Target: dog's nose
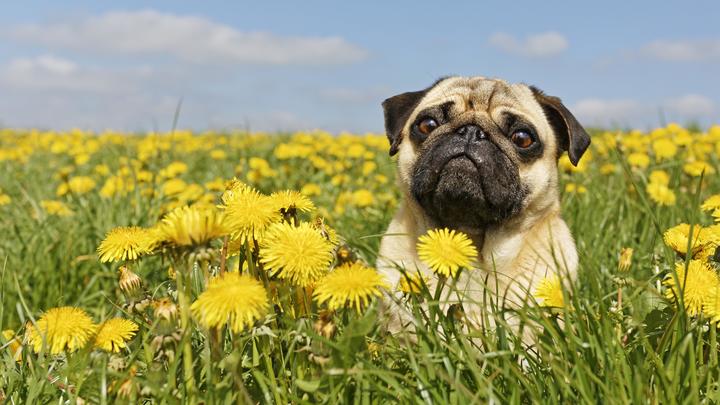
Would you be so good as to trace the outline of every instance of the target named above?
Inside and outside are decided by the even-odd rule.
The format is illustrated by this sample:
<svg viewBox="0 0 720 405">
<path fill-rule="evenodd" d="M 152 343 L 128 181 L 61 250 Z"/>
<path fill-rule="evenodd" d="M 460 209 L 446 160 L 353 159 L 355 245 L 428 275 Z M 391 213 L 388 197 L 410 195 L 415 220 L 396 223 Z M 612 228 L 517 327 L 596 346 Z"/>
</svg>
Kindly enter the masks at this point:
<svg viewBox="0 0 720 405">
<path fill-rule="evenodd" d="M 463 126 L 456 130 L 456 134 L 462 137 L 467 139 L 469 141 L 476 141 L 487 138 L 485 132 L 478 126 L 473 124 L 469 124 Z"/>
</svg>

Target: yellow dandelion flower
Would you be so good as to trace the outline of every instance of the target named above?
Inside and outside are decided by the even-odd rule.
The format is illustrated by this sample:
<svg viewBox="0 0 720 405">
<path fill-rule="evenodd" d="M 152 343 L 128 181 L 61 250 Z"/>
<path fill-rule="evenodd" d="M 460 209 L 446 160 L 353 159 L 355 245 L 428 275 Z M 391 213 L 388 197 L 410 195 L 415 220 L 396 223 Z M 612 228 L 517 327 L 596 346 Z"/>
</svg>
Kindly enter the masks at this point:
<svg viewBox="0 0 720 405">
<path fill-rule="evenodd" d="M 636 152 L 628 155 L 627 160 L 629 164 L 633 167 L 638 168 L 647 168 L 650 162 L 649 156 L 646 153 Z"/>
<path fill-rule="evenodd" d="M 600 169 L 601 174 L 606 175 L 612 174 L 616 172 L 617 168 L 615 164 L 610 163 L 606 163 L 601 166 Z"/>
<path fill-rule="evenodd" d="M 540 305 L 546 307 L 553 307 L 560 308 L 564 307 L 563 287 L 560 278 L 556 275 L 552 275 L 540 281 L 533 295 L 536 299 L 541 300 Z"/>
<path fill-rule="evenodd" d="M 151 237 L 146 229 L 135 226 L 129 227 L 118 227 L 113 229 L 107 233 L 105 238 L 100 244 L 97 249 L 101 262 L 105 262 L 125 260 L 135 260 L 140 256 L 150 252 Z"/>
<path fill-rule="evenodd" d="M 241 275 L 236 272 L 228 272 L 211 280 L 206 289 L 191 306 L 191 311 L 201 325 L 207 328 L 220 328 L 227 323 L 232 331 L 238 333 L 247 328 L 252 327 L 255 321 L 265 316 L 267 312 L 268 302 L 267 293 L 259 281 L 247 275 Z"/>
<path fill-rule="evenodd" d="M 654 183 L 661 184 L 665 186 L 669 185 L 670 178 L 667 172 L 663 170 L 654 170 L 650 173 L 649 178 L 649 183 Z"/>
<path fill-rule="evenodd" d="M 44 313 L 37 321 L 35 325 L 29 324 L 27 330 L 29 343 L 33 348 L 36 353 L 40 352 L 44 344 L 51 354 L 58 354 L 66 350 L 72 352 L 85 346 L 96 333 L 97 327 L 85 311 L 79 308 L 71 307 L 61 307 L 57 308 L 53 308 Z"/>
<path fill-rule="evenodd" d="M 41 200 L 40 204 L 44 211 L 49 215 L 55 215 L 63 217 L 73 215 L 73 213 L 62 201 L 52 200 Z"/>
<path fill-rule="evenodd" d="M 11 330 L 3 330 L 1 334 L 4 340 L 4 345 L 8 347 L 12 356 L 16 362 L 22 362 L 22 343 L 20 339 L 15 335 L 15 331 Z"/>
<path fill-rule="evenodd" d="M 667 275 L 663 283 L 667 288 L 665 295 L 670 300 L 676 300 L 680 294 L 680 290 L 684 285 L 683 294 L 683 300 L 685 308 L 688 314 L 692 316 L 698 315 L 702 310 L 704 302 L 708 300 L 711 292 L 720 286 L 720 279 L 713 269 L 707 264 L 699 260 L 690 260 L 686 273 L 685 263 L 681 262 L 677 263 L 675 269 L 677 277 L 677 282 L 672 274 Z"/>
<path fill-rule="evenodd" d="M 224 150 L 220 149 L 215 149 L 211 151 L 210 152 L 210 157 L 215 160 L 222 160 L 226 159 L 227 155 L 227 154 Z"/>
<path fill-rule="evenodd" d="M 574 183 L 568 183 L 565 188 L 565 192 L 568 193 L 574 193 L 583 194 L 587 192 L 587 188 L 586 187 L 582 185 L 578 185 Z"/>
<path fill-rule="evenodd" d="M 460 268 L 469 268 L 474 259 L 477 257 L 477 251 L 471 240 L 463 233 L 445 228 L 437 230 L 430 230 L 424 235 L 419 237 L 417 245 L 418 257 L 436 273 L 446 277 L 454 277 Z"/>
<path fill-rule="evenodd" d="M 84 194 L 90 191 L 95 188 L 96 184 L 94 180 L 87 176 L 77 176 L 70 179 L 67 184 L 70 191 L 75 194 Z"/>
<path fill-rule="evenodd" d="M 401 276 L 398 286 L 398 290 L 406 294 L 419 294 L 422 290 L 422 286 L 427 284 L 429 280 L 426 276 L 419 272 L 412 273 L 407 273 Z"/>
<path fill-rule="evenodd" d="M 665 244 L 677 252 L 683 255 L 687 254 L 687 250 L 689 243 L 690 224 L 682 223 L 669 229 L 664 233 L 663 237 Z M 702 247 L 700 236 L 701 236 L 702 226 L 698 225 L 693 225 L 693 233 L 691 247 L 692 255 L 696 254 Z"/>
<path fill-rule="evenodd" d="M 224 187 L 224 191 L 221 198 L 223 204 L 219 208 L 223 208 L 238 196 L 248 192 L 254 189 L 236 178 L 235 178 L 225 183 Z"/>
<path fill-rule="evenodd" d="M 116 353 L 126 347 L 126 342 L 132 338 L 139 328 L 137 324 L 129 320 L 121 318 L 113 318 L 100 325 L 98 332 L 95 338 L 95 347 L 106 351 Z"/>
<path fill-rule="evenodd" d="M 280 223 L 272 226 L 268 229 L 260 245 L 260 260 L 271 273 L 282 279 L 288 280 L 294 285 L 305 287 L 312 285 L 327 273 L 330 264 L 333 258 L 333 244 L 328 240 L 317 230 L 307 223 L 301 223 L 298 227 L 285 223 Z"/>
<path fill-rule="evenodd" d="M 370 206 L 374 203 L 375 199 L 373 195 L 369 190 L 365 189 L 361 189 L 352 193 L 352 198 L 351 200 L 354 205 L 358 207 L 366 207 Z"/>
<path fill-rule="evenodd" d="M 670 206 L 675 205 L 676 201 L 676 197 L 674 192 L 664 184 L 651 182 L 646 185 L 646 190 L 651 200 L 652 200 L 659 205 L 664 206 Z"/>
<path fill-rule="evenodd" d="M 622 248 L 620 252 L 620 256 L 618 266 L 618 270 L 622 272 L 628 272 L 632 263 L 632 258 L 634 250 L 628 247 L 629 248 Z"/>
<path fill-rule="evenodd" d="M 158 239 L 172 244 L 176 246 L 181 246 L 200 245 L 205 244 L 214 239 L 224 236 L 228 234 L 228 228 L 224 222 L 225 216 L 213 208 L 193 206 L 192 207 L 184 206 L 175 209 L 163 217 L 161 221 L 157 226 Z"/>
<path fill-rule="evenodd" d="M 223 200 L 227 205 L 225 206 L 226 222 L 231 232 L 233 239 L 238 239 L 243 243 L 248 239 L 253 239 L 257 240 L 261 239 L 262 235 L 270 225 L 280 220 L 280 214 L 273 200 L 253 189 L 249 188 L 235 190 L 226 200 L 224 195 Z"/>
<path fill-rule="evenodd" d="M 181 179 L 174 178 L 166 181 L 162 184 L 162 190 L 163 194 L 167 196 L 171 196 L 179 194 L 186 190 L 187 186 L 187 183 Z"/>
<path fill-rule="evenodd" d="M 317 184 L 311 183 L 309 183 L 304 185 L 301 189 L 301 193 L 307 196 L 315 196 L 320 195 L 322 190 L 321 189 Z"/>
<path fill-rule="evenodd" d="M 704 200 L 701 206 L 701 209 L 705 211 L 714 211 L 718 209 L 720 209 L 720 194 L 715 194 Z"/>
<path fill-rule="evenodd" d="M 10 196 L 6 194 L 2 193 L 0 193 L 0 206 L 2 206 L 10 204 L 11 200 Z"/>
<path fill-rule="evenodd" d="M 659 139 L 652 143 L 652 147 L 656 157 L 656 160 L 660 161 L 659 160 L 671 158 L 675 156 L 677 152 L 677 147 L 675 143 L 668 139 L 664 138 L 663 139 Z"/>
<path fill-rule="evenodd" d="M 715 288 L 711 288 L 707 295 L 705 296 L 703 301 L 702 308 L 703 314 L 713 322 L 720 326 L 720 286 L 716 286 Z"/>
<path fill-rule="evenodd" d="M 269 197 L 278 209 L 287 212 L 294 210 L 301 212 L 309 212 L 315 209 L 313 202 L 307 197 L 301 193 L 293 190 L 286 190 L 284 191 L 272 193 Z"/>
<path fill-rule="evenodd" d="M 382 290 L 389 288 L 383 277 L 374 269 L 365 266 L 360 262 L 343 264 L 336 268 L 319 281 L 313 295 L 319 304 L 326 304 L 330 310 L 337 310 L 347 306 L 353 307 L 358 312 L 369 304 L 371 298 L 381 296 Z"/>
<path fill-rule="evenodd" d="M 695 177 L 699 177 L 700 175 L 704 173 L 704 177 L 715 173 L 715 170 L 709 163 L 701 161 L 695 161 L 693 162 L 686 163 L 683 167 L 684 172 L 691 176 Z"/>
</svg>

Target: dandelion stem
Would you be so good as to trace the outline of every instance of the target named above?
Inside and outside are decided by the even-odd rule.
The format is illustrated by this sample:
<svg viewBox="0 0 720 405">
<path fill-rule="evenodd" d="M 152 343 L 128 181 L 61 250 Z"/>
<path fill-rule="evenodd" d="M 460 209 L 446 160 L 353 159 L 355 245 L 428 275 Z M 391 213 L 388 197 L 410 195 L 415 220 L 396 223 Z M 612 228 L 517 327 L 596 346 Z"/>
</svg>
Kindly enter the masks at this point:
<svg viewBox="0 0 720 405">
<path fill-rule="evenodd" d="M 188 267 L 186 271 L 181 270 L 177 272 L 176 280 L 177 284 L 178 300 L 180 308 L 181 327 L 184 335 L 182 340 L 183 350 L 183 367 L 186 391 L 189 403 L 193 403 L 195 394 L 195 385 L 191 342 L 190 338 L 191 332 L 189 310 L 189 296 L 188 291 L 190 279 L 190 274 L 192 267 L 192 263 L 188 263 Z M 184 277 L 188 277 L 187 281 Z"/>
<path fill-rule="evenodd" d="M 226 267 L 227 254 L 229 241 L 229 237 L 225 236 L 223 240 L 223 244 L 221 252 L 220 262 L 219 275 L 220 275 L 224 274 Z"/>
<path fill-rule="evenodd" d="M 712 370 L 718 365 L 718 358 L 717 335 L 717 323 L 710 323 L 710 339 L 709 346 L 710 354 L 709 365 Z"/>
</svg>

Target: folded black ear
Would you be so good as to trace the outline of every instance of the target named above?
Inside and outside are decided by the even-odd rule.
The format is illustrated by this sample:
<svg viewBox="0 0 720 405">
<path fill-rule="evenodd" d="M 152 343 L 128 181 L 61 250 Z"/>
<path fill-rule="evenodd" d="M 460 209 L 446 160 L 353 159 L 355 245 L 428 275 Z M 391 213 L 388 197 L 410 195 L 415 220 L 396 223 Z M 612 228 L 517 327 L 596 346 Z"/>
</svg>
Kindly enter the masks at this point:
<svg viewBox="0 0 720 405">
<path fill-rule="evenodd" d="M 383 101 L 382 106 L 384 110 L 384 114 L 386 134 L 391 144 L 390 151 L 391 156 L 395 155 L 398 151 L 402 136 L 401 132 L 413 111 L 427 91 L 426 89 L 421 91 L 407 92 L 391 97 Z"/>
<path fill-rule="evenodd" d="M 572 164 L 576 166 L 580 159 L 591 143 L 591 140 L 589 135 L 570 111 L 566 108 L 558 97 L 545 95 L 539 88 L 532 86 L 530 88 L 538 102 L 542 107 L 548 120 L 556 134 L 561 151 L 567 151 Z"/>
</svg>

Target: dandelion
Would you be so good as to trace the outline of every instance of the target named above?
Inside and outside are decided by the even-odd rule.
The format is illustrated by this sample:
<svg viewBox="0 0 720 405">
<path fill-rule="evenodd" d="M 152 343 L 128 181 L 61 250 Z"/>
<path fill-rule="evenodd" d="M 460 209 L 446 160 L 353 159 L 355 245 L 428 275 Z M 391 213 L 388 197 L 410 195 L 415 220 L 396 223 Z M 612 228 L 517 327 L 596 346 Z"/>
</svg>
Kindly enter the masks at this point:
<svg viewBox="0 0 720 405">
<path fill-rule="evenodd" d="M 15 336 L 15 331 L 11 330 L 3 330 L 1 334 L 4 340 L 4 346 L 8 347 L 13 358 L 17 362 L 22 362 L 22 343 L 20 339 Z"/>
<path fill-rule="evenodd" d="M 95 338 L 95 347 L 109 352 L 117 353 L 121 349 L 126 347 L 126 342 L 132 338 L 139 328 L 137 324 L 129 320 L 121 318 L 113 318 L 100 325 L 98 332 Z"/>
<path fill-rule="evenodd" d="M 87 176 L 77 176 L 70 179 L 67 184 L 70 192 L 78 195 L 87 193 L 88 192 L 95 188 L 96 184 L 94 180 Z"/>
<path fill-rule="evenodd" d="M 284 191 L 272 193 L 269 198 L 278 210 L 286 212 L 290 212 L 294 211 L 305 212 L 313 211 L 315 207 L 312 201 L 306 196 L 299 192 L 291 190 L 286 190 Z"/>
<path fill-rule="evenodd" d="M 151 236 L 146 229 L 135 226 L 129 227 L 118 227 L 113 229 L 107 233 L 105 238 L 100 244 L 97 249 L 100 256 L 100 262 L 105 262 L 125 260 L 135 260 L 143 254 L 149 253 L 152 241 Z"/>
<path fill-rule="evenodd" d="M 0 192 L 0 206 L 2 206 L 10 204 L 11 200 L 10 196 L 6 194 Z"/>
<path fill-rule="evenodd" d="M 40 204 L 44 211 L 49 215 L 55 215 L 63 217 L 73 215 L 73 213 L 62 201 L 52 200 L 41 200 Z"/>
<path fill-rule="evenodd" d="M 683 167 L 684 172 L 693 177 L 698 177 L 703 174 L 707 176 L 715 173 L 715 170 L 709 163 L 701 161 L 696 161 L 692 162 L 686 163 Z"/>
<path fill-rule="evenodd" d="M 680 288 L 683 288 L 682 293 L 684 305 L 688 314 L 692 316 L 698 315 L 702 310 L 704 302 L 708 301 L 711 292 L 720 286 L 720 280 L 714 270 L 707 264 L 699 260 L 690 260 L 686 273 L 685 262 L 677 262 L 675 269 L 677 279 L 671 274 L 667 275 L 663 283 L 667 288 L 665 295 L 670 300 L 676 300 L 680 295 Z"/>
<path fill-rule="evenodd" d="M 565 192 L 568 193 L 574 193 L 583 194 L 587 192 L 587 188 L 586 187 L 582 185 L 578 185 L 574 183 L 567 183 L 565 187 Z"/>
<path fill-rule="evenodd" d="M 468 268 L 477 256 L 477 251 L 472 242 L 464 233 L 445 228 L 437 230 L 430 230 L 424 235 L 419 237 L 417 245 L 417 250 L 419 258 L 433 270 L 437 274 L 447 277 L 454 277 L 460 268 Z"/>
<path fill-rule="evenodd" d="M 667 159 L 675 156 L 677 152 L 677 146 L 671 140 L 667 139 L 658 139 L 653 143 L 652 147 L 655 154 L 657 160 Z"/>
<path fill-rule="evenodd" d="M 629 164 L 633 167 L 638 168 L 647 168 L 650 162 L 649 156 L 645 153 L 639 152 L 635 152 L 628 155 L 627 160 Z"/>
<path fill-rule="evenodd" d="M 540 305 L 546 307 L 553 307 L 560 308 L 564 307 L 563 287 L 560 278 L 556 275 L 552 275 L 540 281 L 533 295 L 536 299 L 541 300 Z"/>
<path fill-rule="evenodd" d="M 422 286 L 428 284 L 428 278 L 420 272 L 415 272 L 413 273 L 406 273 L 401 276 L 398 286 L 398 289 L 402 292 L 406 294 L 419 294 L 422 290 Z"/>
<path fill-rule="evenodd" d="M 270 227 L 266 233 L 260 245 L 260 260 L 270 272 L 282 279 L 288 280 L 294 285 L 305 287 L 312 285 L 327 273 L 328 268 L 333 258 L 333 244 L 328 240 L 317 230 L 307 223 L 301 223 L 298 227 L 285 223 L 280 223 Z"/>
<path fill-rule="evenodd" d="M 239 187 L 231 191 L 230 195 L 227 191 L 222 200 L 226 203 L 225 210 L 228 225 L 233 239 L 239 239 L 241 244 L 251 239 L 259 240 L 267 228 L 272 224 L 280 220 L 280 214 L 273 200 L 251 188 Z"/>
<path fill-rule="evenodd" d="M 667 230 L 663 235 L 663 237 L 665 244 L 677 252 L 683 255 L 687 254 L 688 245 L 690 245 L 692 254 L 696 253 L 703 247 L 700 243 L 700 236 L 702 227 L 699 225 L 693 225 L 693 230 L 692 243 L 689 241 L 690 225 L 682 223 Z"/>
<path fill-rule="evenodd" d="M 609 175 L 615 173 L 617 170 L 616 165 L 611 163 L 605 163 L 607 164 L 603 164 L 600 168 L 600 173 L 604 175 Z"/>
<path fill-rule="evenodd" d="M 191 307 L 192 312 L 202 326 L 209 328 L 220 328 L 227 323 L 233 332 L 239 333 L 246 328 L 252 327 L 255 322 L 266 314 L 268 305 L 267 293 L 259 281 L 247 275 L 241 275 L 236 272 L 228 272 L 210 281 L 207 290 L 201 294 Z"/>
<path fill-rule="evenodd" d="M 362 308 L 367 306 L 371 298 L 381 296 L 382 290 L 388 288 L 384 279 L 375 269 L 367 267 L 358 262 L 345 264 L 335 269 L 319 281 L 313 295 L 319 304 L 326 304 L 330 310 L 337 310 L 349 305 L 359 312 Z"/>
<path fill-rule="evenodd" d="M 665 185 L 661 183 L 654 183 L 652 182 L 646 185 L 646 190 L 651 200 L 652 200 L 659 205 L 664 206 L 670 206 L 675 205 L 676 199 L 674 192 Z"/>
<path fill-rule="evenodd" d="M 39 353 L 45 344 L 51 354 L 58 354 L 66 350 L 72 352 L 85 346 L 96 333 L 97 327 L 93 322 L 86 312 L 79 308 L 71 307 L 60 307 L 50 309 L 39 318 L 35 325 L 29 324 L 27 330 L 29 343 L 32 345 L 35 352 Z"/>
<path fill-rule="evenodd" d="M 365 189 L 361 189 L 352 193 L 352 202 L 355 206 L 360 207 L 367 207 L 372 205 L 375 200 L 373 194 L 369 190 Z"/>
<path fill-rule="evenodd" d="M 179 194 L 186 190 L 187 186 L 187 183 L 181 179 L 173 178 L 166 181 L 162 184 L 162 190 L 163 194 L 167 196 L 171 196 Z"/>
<path fill-rule="evenodd" d="M 654 170 L 650 173 L 649 178 L 649 183 L 652 183 L 661 184 L 668 187 L 670 179 L 669 176 L 667 172 L 663 170 Z"/>
<path fill-rule="evenodd" d="M 311 183 L 309 183 L 304 185 L 301 189 L 301 193 L 307 196 L 316 196 L 321 194 L 321 189 L 317 184 Z"/>
<path fill-rule="evenodd" d="M 714 211 L 720 209 L 720 194 L 715 194 L 704 200 L 700 208 L 704 211 Z"/>
<path fill-rule="evenodd" d="M 228 233 L 228 228 L 224 222 L 225 216 L 221 213 L 212 208 L 192 206 L 193 207 L 184 206 L 175 209 L 163 217 L 161 221 L 157 226 L 157 232 L 160 240 L 168 242 L 177 247 L 183 246 L 200 245 L 205 244 L 214 239 L 224 236 Z"/>
<path fill-rule="evenodd" d="M 622 248 L 620 253 L 620 257 L 618 265 L 618 270 L 621 272 L 626 272 L 629 270 L 632 263 L 633 249 L 631 248 Z"/>
</svg>

